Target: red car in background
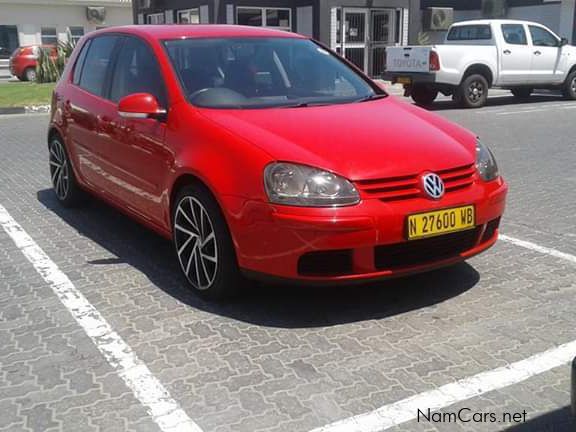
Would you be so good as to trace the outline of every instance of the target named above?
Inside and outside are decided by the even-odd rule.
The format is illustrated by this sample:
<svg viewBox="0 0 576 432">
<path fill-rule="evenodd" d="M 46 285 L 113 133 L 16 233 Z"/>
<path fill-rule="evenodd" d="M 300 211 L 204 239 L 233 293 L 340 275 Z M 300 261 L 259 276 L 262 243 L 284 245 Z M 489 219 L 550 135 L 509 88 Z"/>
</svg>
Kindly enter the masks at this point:
<svg viewBox="0 0 576 432">
<path fill-rule="evenodd" d="M 40 49 L 48 51 L 50 56 L 55 59 L 58 56 L 57 47 L 50 45 L 34 45 L 32 46 L 25 46 L 16 49 L 10 58 L 9 65 L 11 74 L 15 76 L 22 81 L 34 81 L 36 78 L 36 67 Z"/>
<path fill-rule="evenodd" d="M 486 250 L 496 242 L 507 190 L 492 153 L 474 134 L 434 114 L 392 97 L 347 61 L 309 38 L 291 33 L 255 27 L 186 25 L 178 26 L 131 26 L 93 32 L 79 44 L 54 92 L 48 137 L 50 172 L 57 199 L 66 207 L 80 203 L 88 190 L 174 242 L 176 258 L 192 289 L 209 298 L 222 299 L 236 292 L 246 276 L 314 283 L 347 283 L 406 275 L 453 264 Z"/>
</svg>

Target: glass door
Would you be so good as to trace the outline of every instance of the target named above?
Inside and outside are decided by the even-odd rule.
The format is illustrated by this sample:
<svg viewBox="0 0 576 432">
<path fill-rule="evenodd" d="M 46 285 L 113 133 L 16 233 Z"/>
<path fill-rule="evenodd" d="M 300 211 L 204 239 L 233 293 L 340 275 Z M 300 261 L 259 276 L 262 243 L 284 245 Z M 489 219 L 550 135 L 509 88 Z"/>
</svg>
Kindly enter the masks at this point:
<svg viewBox="0 0 576 432">
<path fill-rule="evenodd" d="M 385 10 L 372 10 L 371 13 L 370 58 L 370 75 L 376 78 L 383 76 L 385 65 L 385 54 L 386 46 L 394 45 L 395 41 L 395 10 L 391 9 Z"/>
<path fill-rule="evenodd" d="M 343 56 L 361 69 L 366 71 L 368 66 L 368 57 L 366 52 L 368 41 L 368 34 L 367 29 L 368 13 L 368 9 L 345 8 L 343 11 Z"/>
</svg>

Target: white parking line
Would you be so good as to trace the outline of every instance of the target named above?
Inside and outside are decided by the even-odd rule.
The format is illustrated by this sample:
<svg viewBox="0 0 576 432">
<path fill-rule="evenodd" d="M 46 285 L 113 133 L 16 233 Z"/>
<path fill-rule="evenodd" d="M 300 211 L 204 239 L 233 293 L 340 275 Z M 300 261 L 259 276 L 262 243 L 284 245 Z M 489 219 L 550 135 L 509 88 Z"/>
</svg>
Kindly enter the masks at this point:
<svg viewBox="0 0 576 432">
<path fill-rule="evenodd" d="M 426 413 L 429 408 L 431 412 L 437 411 L 468 399 L 524 381 L 532 377 L 568 363 L 576 354 L 576 341 L 572 341 L 526 359 L 501 367 L 450 383 L 430 391 L 421 393 L 370 412 L 348 418 L 320 428 L 315 429 L 311 432 L 380 432 L 400 424 L 413 420 L 418 417 L 418 409 Z"/>
<path fill-rule="evenodd" d="M 107 321 L 72 283 L 69 279 L 13 218 L 4 207 L 0 204 L 0 224 L 18 248 L 52 289 L 61 302 L 65 306 L 95 345 L 144 407 L 155 423 L 165 432 L 202 432 L 199 426 L 192 421 L 148 368 L 137 356 L 128 344 L 115 332 Z"/>
<path fill-rule="evenodd" d="M 400 424 L 416 419 L 418 415 L 418 409 L 427 414 L 428 409 L 433 412 L 486 393 L 519 383 L 532 377 L 568 363 L 576 356 L 576 340 L 517 362 L 450 383 L 430 391 L 421 393 L 366 413 L 347 418 L 316 429 L 310 432 L 380 432 Z M 576 264 L 576 256 L 530 242 L 499 234 L 499 239 L 517 246 L 565 260 Z"/>
<path fill-rule="evenodd" d="M 576 264 L 576 256 L 566 253 L 550 248 L 546 247 L 530 242 L 518 239 L 504 235 L 500 234 L 499 239 L 512 244 L 528 249 L 544 254 L 569 261 Z"/>
</svg>

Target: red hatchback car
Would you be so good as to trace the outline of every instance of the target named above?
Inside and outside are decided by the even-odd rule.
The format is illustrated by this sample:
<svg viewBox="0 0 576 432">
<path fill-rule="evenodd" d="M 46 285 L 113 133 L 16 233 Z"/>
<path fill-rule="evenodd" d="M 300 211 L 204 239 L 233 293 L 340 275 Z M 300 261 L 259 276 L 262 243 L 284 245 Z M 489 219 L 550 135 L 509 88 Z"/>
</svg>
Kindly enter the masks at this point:
<svg viewBox="0 0 576 432">
<path fill-rule="evenodd" d="M 235 293 L 246 276 L 316 283 L 354 282 L 405 275 L 456 263 L 485 250 L 496 242 L 507 190 L 492 154 L 472 133 L 433 114 L 387 95 L 384 90 L 339 56 L 306 37 L 282 31 L 240 26 L 131 26 L 98 31 L 85 38 L 78 47 L 54 93 L 48 138 L 51 176 L 58 199 L 67 207 L 79 203 L 86 191 L 104 199 L 174 242 L 177 259 L 192 288 L 209 298 L 223 298 Z"/>
<path fill-rule="evenodd" d="M 22 81 L 34 81 L 36 78 L 36 68 L 40 50 L 45 50 L 51 58 L 56 59 L 58 55 L 58 51 L 56 46 L 48 45 L 44 45 L 40 46 L 37 45 L 33 46 L 26 46 L 16 49 L 10 58 L 9 63 L 10 73 Z"/>
</svg>

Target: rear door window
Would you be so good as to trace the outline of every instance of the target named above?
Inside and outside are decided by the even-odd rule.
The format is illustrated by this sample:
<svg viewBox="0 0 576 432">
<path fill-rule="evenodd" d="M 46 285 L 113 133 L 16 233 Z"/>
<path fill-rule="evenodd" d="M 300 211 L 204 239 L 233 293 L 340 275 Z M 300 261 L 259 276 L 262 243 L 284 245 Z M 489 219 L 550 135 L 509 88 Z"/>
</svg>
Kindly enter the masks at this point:
<svg viewBox="0 0 576 432">
<path fill-rule="evenodd" d="M 455 26 L 451 28 L 447 37 L 447 41 L 456 41 L 479 40 L 488 40 L 492 39 L 492 34 L 491 29 L 489 25 L 464 25 L 460 26 Z"/>
<path fill-rule="evenodd" d="M 507 44 L 516 45 L 527 45 L 527 39 L 525 30 L 523 24 L 504 24 L 501 26 L 504 40 Z"/>
<path fill-rule="evenodd" d="M 120 37 L 114 36 L 100 36 L 93 39 L 88 49 L 82 70 L 79 82 L 80 87 L 93 94 L 101 97 L 105 97 L 105 85 L 107 74 L 112 63 L 113 51 Z"/>
</svg>

